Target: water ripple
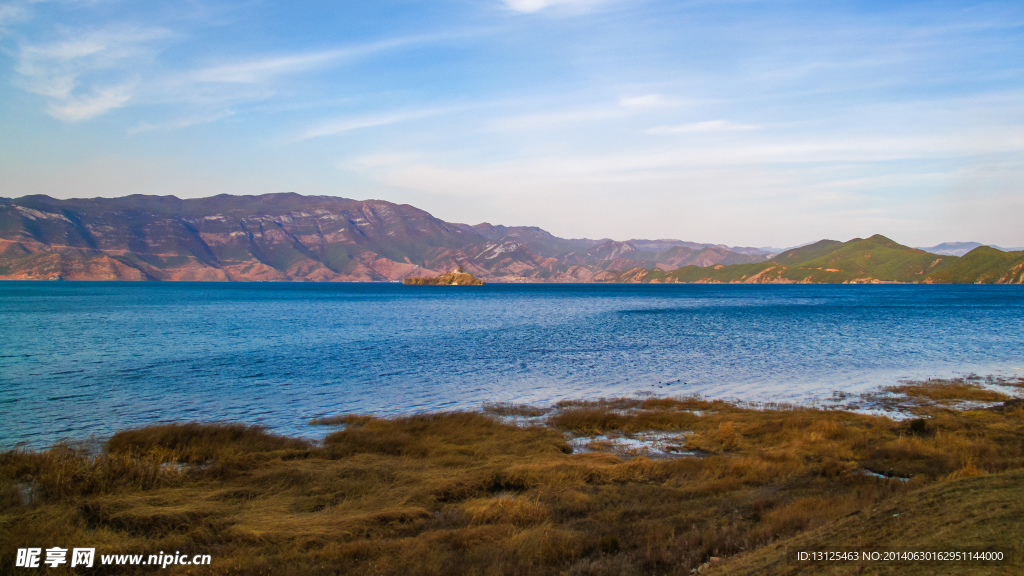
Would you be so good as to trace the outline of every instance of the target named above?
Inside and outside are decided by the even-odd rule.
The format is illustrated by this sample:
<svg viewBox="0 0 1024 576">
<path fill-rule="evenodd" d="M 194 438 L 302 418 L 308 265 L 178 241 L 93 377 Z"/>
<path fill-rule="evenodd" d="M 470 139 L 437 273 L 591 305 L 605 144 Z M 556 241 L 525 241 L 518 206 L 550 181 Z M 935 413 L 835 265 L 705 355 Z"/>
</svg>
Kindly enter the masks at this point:
<svg viewBox="0 0 1024 576">
<path fill-rule="evenodd" d="M 974 372 L 1024 375 L 1024 288 L 999 286 L 661 286 L 623 285 L 490 285 L 470 290 L 378 284 L 276 284 L 0 282 L 0 325 L 17 328 L 0 331 L 0 447 L 22 441 L 41 447 L 63 436 L 103 435 L 152 422 L 235 419 L 263 424 L 285 433 L 309 435 L 305 422 L 314 416 L 351 410 L 389 414 L 477 407 L 486 400 L 543 403 L 584 396 L 630 395 L 639 390 L 659 394 L 701 393 L 713 396 L 782 401 L 824 397 L 834 390 L 859 391 L 905 377 L 947 376 Z"/>
</svg>

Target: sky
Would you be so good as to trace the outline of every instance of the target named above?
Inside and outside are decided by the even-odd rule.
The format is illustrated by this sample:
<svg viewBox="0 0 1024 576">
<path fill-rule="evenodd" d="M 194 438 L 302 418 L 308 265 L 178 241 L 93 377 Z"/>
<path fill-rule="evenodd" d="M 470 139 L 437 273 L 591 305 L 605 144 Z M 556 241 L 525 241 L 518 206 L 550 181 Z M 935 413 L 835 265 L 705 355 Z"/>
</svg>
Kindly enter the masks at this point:
<svg viewBox="0 0 1024 576">
<path fill-rule="evenodd" d="M 188 197 L 288 192 L 409 203 L 449 222 L 539 226 L 561 237 L 668 238 L 733 245 L 786 247 L 820 239 L 846 240 L 881 233 L 907 245 L 929 246 L 948 241 L 975 241 L 1015 248 L 1024 241 L 1024 2 L 867 1 L 505 0 L 244 1 L 0 0 L 0 197 L 46 194 L 60 198 L 154 194 Z"/>
</svg>

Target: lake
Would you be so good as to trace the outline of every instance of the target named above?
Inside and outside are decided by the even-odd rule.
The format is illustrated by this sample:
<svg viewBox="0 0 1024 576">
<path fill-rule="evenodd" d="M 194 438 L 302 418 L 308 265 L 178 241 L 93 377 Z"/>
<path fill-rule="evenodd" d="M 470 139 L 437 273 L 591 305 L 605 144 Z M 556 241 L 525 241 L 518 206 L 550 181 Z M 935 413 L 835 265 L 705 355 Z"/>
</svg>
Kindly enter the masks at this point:
<svg viewBox="0 0 1024 576">
<path fill-rule="evenodd" d="M 0 281 L 0 446 L 45 446 L 62 437 L 81 438 L 156 422 L 238 420 L 296 435 L 316 434 L 305 422 L 315 416 L 352 412 L 388 414 L 472 408 L 493 400 L 547 404 L 561 399 L 654 393 L 659 395 L 700 394 L 720 398 L 804 402 L 825 398 L 836 390 L 858 392 L 904 379 L 971 374 L 1024 375 L 1024 288 L 1017 286 L 843 285 L 662 285 L 540 284 L 469 287 L 405 286 L 398 284 L 38 282 Z"/>
</svg>

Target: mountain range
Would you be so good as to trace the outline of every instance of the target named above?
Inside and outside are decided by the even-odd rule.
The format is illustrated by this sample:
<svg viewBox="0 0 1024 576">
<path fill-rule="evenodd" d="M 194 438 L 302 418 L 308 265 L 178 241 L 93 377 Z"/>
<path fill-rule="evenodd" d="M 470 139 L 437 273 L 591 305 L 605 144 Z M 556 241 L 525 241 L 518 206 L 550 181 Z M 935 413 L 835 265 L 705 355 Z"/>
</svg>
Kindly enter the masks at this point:
<svg viewBox="0 0 1024 576">
<path fill-rule="evenodd" d="M 984 245 L 977 242 L 946 242 L 932 247 L 919 247 L 919 249 L 936 254 L 962 256 L 974 249 Z M 1004 252 L 1024 250 L 1024 247 L 1010 248 L 1005 248 L 993 245 L 991 247 Z"/>
<path fill-rule="evenodd" d="M 0 199 L 0 279 L 255 281 L 397 281 L 405 278 L 435 276 L 458 267 L 488 282 L 888 282 L 1021 283 L 1024 252 L 1005 252 L 981 245 L 960 256 L 902 246 L 880 235 L 843 242 L 828 240 L 784 251 L 768 247 L 734 247 L 667 239 L 650 240 L 562 239 L 536 227 L 447 223 L 416 207 L 381 201 L 282 193 L 257 196 L 220 196 L 185 200 L 172 196 L 133 195 L 124 197 L 62 200 L 40 195 Z M 947 251 L 961 247 L 939 245 Z"/>
</svg>

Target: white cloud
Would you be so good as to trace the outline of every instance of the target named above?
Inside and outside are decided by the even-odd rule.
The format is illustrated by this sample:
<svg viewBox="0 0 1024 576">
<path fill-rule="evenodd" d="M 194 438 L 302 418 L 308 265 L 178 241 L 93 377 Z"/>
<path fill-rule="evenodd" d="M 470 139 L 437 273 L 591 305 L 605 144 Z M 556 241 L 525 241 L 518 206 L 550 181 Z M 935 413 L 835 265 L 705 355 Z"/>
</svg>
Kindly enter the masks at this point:
<svg viewBox="0 0 1024 576">
<path fill-rule="evenodd" d="M 572 10 L 583 11 L 591 9 L 598 5 L 608 3 L 615 0 L 502 0 L 506 6 L 517 12 L 526 13 L 534 13 L 551 7 L 562 8 Z"/>
<path fill-rule="evenodd" d="M 179 129 L 197 125 L 210 123 L 234 115 L 233 111 L 222 111 L 203 115 L 182 117 L 175 120 L 155 124 L 144 121 L 127 130 L 127 134 L 133 134 L 157 131 L 165 131 Z"/>
<path fill-rule="evenodd" d="M 215 66 L 186 73 L 182 78 L 187 82 L 204 83 L 208 82 L 241 83 L 257 83 L 266 81 L 275 76 L 315 69 L 329 64 L 338 58 L 338 51 L 326 51 L 304 54 L 258 59 L 237 63 Z"/>
<path fill-rule="evenodd" d="M 474 162 L 442 153 L 382 153 L 335 163 L 339 170 L 361 176 L 389 190 L 389 198 L 422 207 L 447 220 L 463 222 L 493 221 L 498 213 L 502 222 L 538 225 L 565 236 L 593 235 L 593 221 L 604 222 L 601 234 L 617 238 L 665 236 L 757 245 L 776 239 L 787 245 L 837 235 L 851 237 L 902 229 L 905 241 L 946 224 L 935 211 L 921 214 L 918 195 L 941 195 L 964 169 L 966 158 L 1005 158 L 1005 154 L 1024 151 L 1013 136 L 1019 130 L 1013 126 L 998 138 L 975 138 L 967 133 L 909 137 L 781 137 L 761 132 L 754 141 L 747 136 L 720 141 L 593 153 L 539 154 L 485 163 Z M 1002 179 L 984 184 L 977 175 L 964 186 L 981 195 L 1014 195 L 1024 166 L 1019 162 L 990 169 Z M 897 166 L 891 161 L 942 160 Z M 988 241 L 1010 243 L 1008 234 Z M 623 213 L 623 197 L 630 198 L 630 209 Z M 1000 226 L 1012 219 L 999 214 Z M 788 222 L 786 231 L 779 230 L 779 222 Z M 997 216 L 997 211 L 989 210 L 983 216 Z M 894 222 L 893 217 L 906 218 L 907 222 Z M 916 207 L 905 211 L 904 204 Z"/>
<path fill-rule="evenodd" d="M 22 6 L 14 4 L 4 4 L 0 6 L 0 32 L 5 27 L 13 23 L 22 21 L 28 18 L 28 11 Z"/>
<path fill-rule="evenodd" d="M 1001 137 L 980 139 L 964 133 L 930 137 L 892 137 L 776 138 L 758 142 L 735 141 L 614 151 L 598 154 L 545 154 L 493 163 L 460 165 L 424 154 L 384 153 L 356 158 L 348 163 L 336 163 L 340 170 L 350 169 L 369 175 L 385 184 L 440 192 L 476 195 L 485 190 L 515 194 L 528 189 L 565 190 L 610 184 L 658 181 L 684 181 L 693 174 L 714 172 L 723 175 L 731 170 L 763 172 L 770 169 L 780 174 L 798 170 L 797 166 L 820 165 L 800 169 L 811 178 L 825 178 L 835 187 L 873 189 L 884 180 L 887 184 L 921 182 L 936 186 L 940 184 L 933 171 L 904 173 L 899 172 L 868 176 L 862 171 L 847 173 L 850 165 L 905 160 L 930 160 L 999 155 L 1024 152 L 1024 144 L 1013 139 L 1016 129 L 1010 127 Z"/>
<path fill-rule="evenodd" d="M 761 127 L 757 125 L 742 124 L 724 120 L 716 120 L 712 121 L 707 121 L 675 125 L 664 125 L 651 128 L 644 131 L 647 134 L 670 134 L 693 133 L 724 132 L 731 132 L 756 130 Z"/>
<path fill-rule="evenodd" d="M 48 98 L 47 112 L 58 119 L 74 122 L 94 117 L 112 109 L 128 105 L 133 98 L 137 83 L 135 70 L 141 62 L 149 61 L 155 53 L 154 42 L 173 36 L 167 29 L 127 27 L 68 34 L 65 39 L 47 44 L 22 44 L 18 50 L 15 70 L 19 76 L 17 82 L 21 88 Z"/>
<path fill-rule="evenodd" d="M 377 115 L 371 115 L 340 119 L 329 121 L 308 129 L 297 139 L 300 140 L 340 134 L 354 130 L 391 124 L 438 115 L 451 111 L 451 107 L 442 109 L 431 109 L 406 111 Z"/>
<path fill-rule="evenodd" d="M 638 96 L 620 97 L 616 105 L 608 102 L 590 106 L 570 107 L 549 111 L 506 116 L 493 119 L 488 123 L 493 129 L 509 131 L 545 130 L 567 125 L 580 124 L 594 124 L 602 121 L 628 118 L 632 116 L 649 114 L 661 110 L 694 105 L 700 102 L 693 100 L 686 100 L 670 98 L 660 94 L 647 94 Z"/>
<path fill-rule="evenodd" d="M 61 120 L 73 122 L 92 118 L 110 110 L 126 106 L 132 98 L 134 85 L 126 84 L 127 85 L 101 87 L 93 89 L 89 94 L 61 99 L 61 103 L 51 103 L 47 110 L 50 115 Z"/>
<path fill-rule="evenodd" d="M 341 48 L 285 55 L 256 58 L 237 62 L 221 64 L 189 72 L 181 76 L 181 80 L 187 83 L 258 83 L 270 81 L 281 75 L 320 69 L 342 61 L 429 40 L 429 36 L 411 36 Z"/>
<path fill-rule="evenodd" d="M 431 40 L 433 36 L 409 36 L 339 48 L 251 58 L 238 61 L 217 63 L 196 69 L 176 72 L 161 69 L 159 58 L 167 43 L 177 36 L 166 28 L 113 26 L 97 30 L 64 30 L 62 39 L 45 43 L 22 43 L 18 49 L 16 67 L 18 87 L 48 99 L 46 112 L 59 119 L 72 122 L 93 118 L 113 109 L 141 103 L 183 104 L 195 109 L 183 120 L 158 125 L 164 127 L 192 125 L 195 117 L 226 116 L 225 105 L 270 99 L 278 92 L 274 83 L 283 76 L 317 70 L 383 51 Z M 153 130 L 152 125 L 139 124 L 133 131 Z"/>
</svg>

